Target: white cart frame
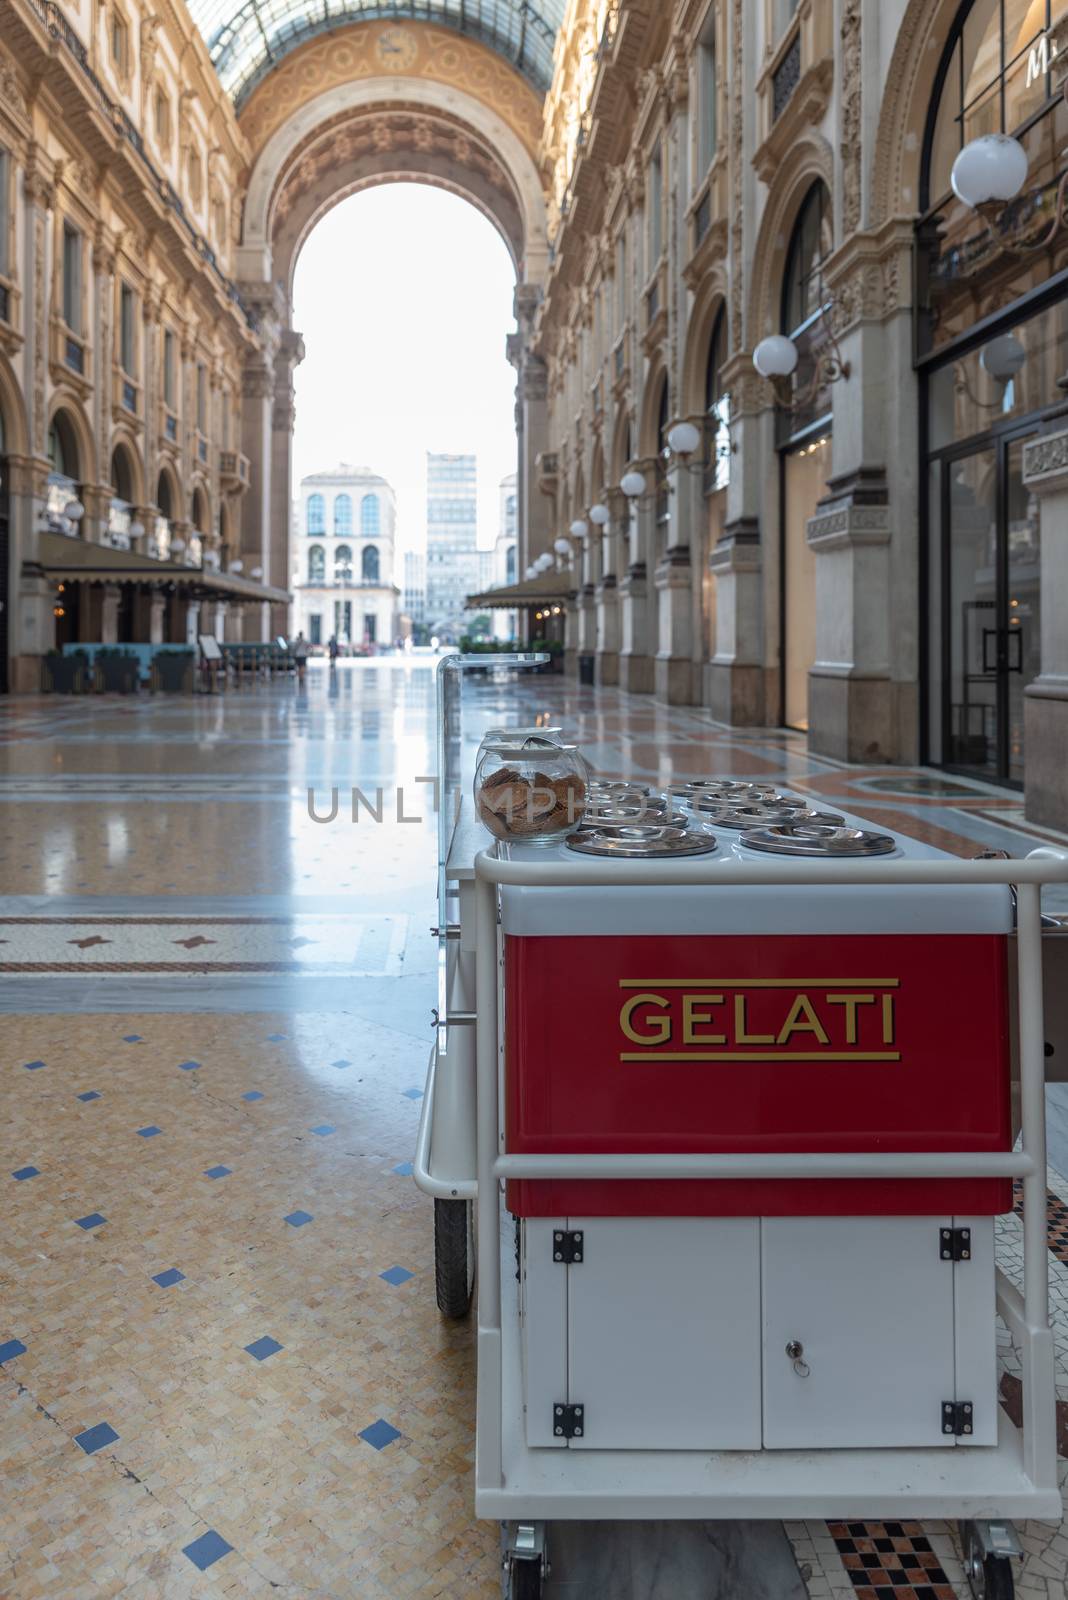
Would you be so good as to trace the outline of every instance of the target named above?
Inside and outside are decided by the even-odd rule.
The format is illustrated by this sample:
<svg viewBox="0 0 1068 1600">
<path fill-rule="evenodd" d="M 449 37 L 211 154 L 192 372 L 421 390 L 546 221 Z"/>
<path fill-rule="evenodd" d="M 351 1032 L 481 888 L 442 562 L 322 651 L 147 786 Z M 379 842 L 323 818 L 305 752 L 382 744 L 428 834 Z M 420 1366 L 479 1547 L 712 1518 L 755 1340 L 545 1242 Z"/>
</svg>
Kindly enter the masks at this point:
<svg viewBox="0 0 1068 1600">
<path fill-rule="evenodd" d="M 780 1518 L 863 1519 L 885 1516 L 979 1519 L 1031 1517 L 1059 1522 L 1062 1512 L 1056 1467 L 1054 1344 L 1049 1319 L 1046 1225 L 1046 1163 L 1040 890 L 1043 883 L 1068 882 L 1068 854 L 1042 847 L 1020 861 L 745 861 L 732 857 L 683 862 L 504 859 L 491 849 L 476 857 L 478 1347 L 476 1465 L 476 1514 L 503 1520 Z M 498 914 L 498 886 L 688 886 L 724 883 L 794 888 L 843 883 L 853 888 L 892 884 L 1012 884 L 1017 888 L 1017 960 L 1022 1149 L 1009 1153 L 655 1154 L 510 1154 L 505 1147 L 500 1097 L 503 970 Z M 1010 1177 L 1023 1179 L 1024 1292 L 997 1274 L 997 1307 L 1021 1352 L 1024 1426 L 1018 1430 L 1000 1408 L 996 1446 L 708 1452 L 536 1450 L 525 1446 L 519 1328 L 514 1295 L 502 1306 L 502 1262 L 510 1263 L 513 1247 L 501 1201 L 501 1185 L 508 1179 L 881 1179 Z"/>
</svg>

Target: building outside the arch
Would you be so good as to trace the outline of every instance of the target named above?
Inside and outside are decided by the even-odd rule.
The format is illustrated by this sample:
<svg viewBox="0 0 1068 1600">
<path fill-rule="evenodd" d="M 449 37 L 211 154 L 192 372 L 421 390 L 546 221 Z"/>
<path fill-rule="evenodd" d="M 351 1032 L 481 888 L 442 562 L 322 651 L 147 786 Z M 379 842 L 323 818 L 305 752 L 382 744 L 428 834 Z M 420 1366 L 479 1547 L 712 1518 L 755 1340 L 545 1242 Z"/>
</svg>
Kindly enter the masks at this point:
<svg viewBox="0 0 1068 1600">
<path fill-rule="evenodd" d="M 311 645 L 326 647 L 333 636 L 341 649 L 369 652 L 392 646 L 399 633 L 399 614 L 402 592 L 395 575 L 396 505 L 394 490 L 386 479 L 368 469 L 342 464 L 334 469 L 308 475 L 301 480 L 292 576 L 295 599 L 292 632 L 302 632 Z"/>
<path fill-rule="evenodd" d="M 444 642 L 456 643 L 465 631 L 464 600 L 479 589 L 480 555 L 477 546 L 477 459 L 473 454 L 428 452 L 426 460 L 426 579 L 425 618 L 432 634 Z"/>
<path fill-rule="evenodd" d="M 516 268 L 517 580 L 520 627 L 531 625 L 538 583 L 523 576 L 546 551 L 568 572 L 567 669 L 591 657 L 598 682 L 700 708 L 727 725 L 805 728 L 815 753 L 876 764 L 923 761 L 1022 789 L 1031 816 L 1066 816 L 1067 650 L 1057 607 L 1064 542 L 1042 535 L 1064 512 L 1057 441 L 1063 407 L 1065 235 L 1060 206 L 1065 6 L 1048 0 L 554 0 L 475 7 L 370 5 L 329 18 L 310 4 L 178 4 L 157 17 L 66 10 L 55 33 L 31 0 L 5 0 L 0 108 L 0 380 L 7 676 L 13 688 L 35 688 L 43 652 L 72 639 L 268 638 L 291 623 L 292 375 L 304 348 L 291 314 L 294 265 L 315 223 L 344 196 L 394 178 L 438 185 L 469 200 L 498 227 Z M 1016 134 L 1030 162 L 1019 200 L 980 214 L 951 194 L 953 157 L 979 133 Z M 800 361 L 776 386 L 754 371 L 753 349 L 770 334 L 789 337 Z M 668 442 L 680 421 L 698 428 L 698 448 L 679 455 Z"/>
</svg>

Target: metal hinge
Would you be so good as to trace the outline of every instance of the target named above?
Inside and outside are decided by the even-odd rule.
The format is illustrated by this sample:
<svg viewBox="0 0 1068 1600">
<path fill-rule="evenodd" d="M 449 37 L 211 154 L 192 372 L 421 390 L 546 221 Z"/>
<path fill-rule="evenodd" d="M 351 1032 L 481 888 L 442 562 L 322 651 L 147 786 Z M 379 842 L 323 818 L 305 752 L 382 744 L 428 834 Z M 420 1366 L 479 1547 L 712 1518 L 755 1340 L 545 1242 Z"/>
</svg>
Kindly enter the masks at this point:
<svg viewBox="0 0 1068 1600">
<path fill-rule="evenodd" d="M 570 1265 L 583 1262 L 583 1231 L 566 1231 L 554 1230 L 553 1237 L 553 1262 Z"/>
<path fill-rule="evenodd" d="M 582 1437 L 584 1429 L 584 1407 L 580 1405 L 556 1404 L 553 1409 L 553 1432 L 555 1436 L 567 1439 Z"/>
<path fill-rule="evenodd" d="M 973 1405 L 969 1402 L 943 1402 L 941 1407 L 942 1429 L 943 1434 L 957 1437 L 971 1435 L 973 1431 Z"/>
<path fill-rule="evenodd" d="M 961 1228 L 943 1228 L 939 1230 L 941 1260 L 955 1262 L 971 1260 L 971 1228 Z"/>
</svg>

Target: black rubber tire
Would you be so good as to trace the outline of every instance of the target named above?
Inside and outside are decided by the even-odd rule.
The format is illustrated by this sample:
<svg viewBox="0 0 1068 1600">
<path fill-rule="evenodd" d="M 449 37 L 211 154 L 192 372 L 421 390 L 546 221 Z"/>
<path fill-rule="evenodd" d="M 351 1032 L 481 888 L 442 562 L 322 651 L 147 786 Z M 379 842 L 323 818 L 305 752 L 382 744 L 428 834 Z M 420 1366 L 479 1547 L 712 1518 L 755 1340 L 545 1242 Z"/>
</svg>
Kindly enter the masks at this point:
<svg viewBox="0 0 1068 1600">
<path fill-rule="evenodd" d="M 434 1210 L 436 1295 L 438 1308 L 446 1318 L 461 1319 L 468 1314 L 472 1301 L 474 1277 L 473 1203 L 465 1200 L 435 1199 Z"/>
<path fill-rule="evenodd" d="M 508 1600 L 540 1600 L 543 1593 L 542 1570 L 540 1560 L 521 1560 L 513 1562 L 511 1571 Z"/>
</svg>

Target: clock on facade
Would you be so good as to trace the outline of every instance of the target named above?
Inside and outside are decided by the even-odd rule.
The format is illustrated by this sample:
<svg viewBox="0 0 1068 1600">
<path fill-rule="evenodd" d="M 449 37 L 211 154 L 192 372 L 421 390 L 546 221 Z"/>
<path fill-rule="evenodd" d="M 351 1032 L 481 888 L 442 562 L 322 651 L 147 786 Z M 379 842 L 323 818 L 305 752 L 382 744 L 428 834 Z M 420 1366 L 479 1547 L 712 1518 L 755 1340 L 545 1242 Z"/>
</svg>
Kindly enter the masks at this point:
<svg viewBox="0 0 1068 1600">
<path fill-rule="evenodd" d="M 383 31 L 377 41 L 376 52 L 381 65 L 390 71 L 399 72 L 411 67 L 417 57 L 418 49 L 416 38 L 410 30 L 400 27 L 392 27 Z"/>
</svg>

